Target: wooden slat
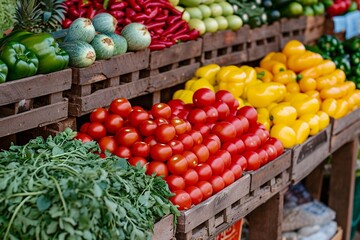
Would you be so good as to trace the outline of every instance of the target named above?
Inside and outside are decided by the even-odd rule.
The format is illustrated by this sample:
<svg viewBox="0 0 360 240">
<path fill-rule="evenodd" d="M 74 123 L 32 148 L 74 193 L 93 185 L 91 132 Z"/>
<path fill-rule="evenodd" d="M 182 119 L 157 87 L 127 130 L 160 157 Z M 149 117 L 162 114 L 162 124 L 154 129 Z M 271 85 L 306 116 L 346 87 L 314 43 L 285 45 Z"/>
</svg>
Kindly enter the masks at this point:
<svg viewBox="0 0 360 240">
<path fill-rule="evenodd" d="M 292 155 L 290 150 L 286 151 L 282 154 L 282 155 L 270 162 L 263 166 L 259 169 L 255 171 L 249 172 L 249 173 L 251 177 L 251 184 L 250 191 L 254 191 L 254 190 L 259 188 L 265 183 L 290 167 L 291 163 L 291 159 Z"/>
<path fill-rule="evenodd" d="M 321 194 L 324 174 L 325 161 L 324 161 L 318 165 L 306 178 L 305 181 L 306 188 L 313 198 L 318 200 L 320 201 Z"/>
<path fill-rule="evenodd" d="M 174 236 L 174 232 L 173 217 L 175 217 L 171 214 L 164 217 L 159 221 L 155 223 L 154 228 L 153 237 L 152 235 L 152 240 L 172 240 Z"/>
<path fill-rule="evenodd" d="M 283 48 L 288 41 L 293 40 L 297 40 L 301 42 L 304 42 L 305 37 L 306 21 L 306 16 L 302 16 L 298 18 L 286 19 L 288 18 L 282 18 L 280 21 L 280 32 L 281 36 L 280 41 L 280 48 Z"/>
<path fill-rule="evenodd" d="M 33 109 L 29 111 L 22 113 L 3 118 L 0 118 L 0 137 L 9 135 L 15 133 L 20 132 L 37 127 L 41 125 L 48 124 L 67 118 L 68 114 L 68 101 L 64 99 L 64 101 L 42 107 Z"/>
<path fill-rule="evenodd" d="M 306 19 L 306 24 L 305 37 L 304 41 L 307 45 L 308 44 L 316 43 L 314 42 L 324 34 L 325 26 L 325 16 L 321 15 L 322 16 L 307 16 Z"/>
<path fill-rule="evenodd" d="M 170 64 L 197 57 L 200 57 L 202 52 L 202 39 L 197 39 L 199 40 L 185 42 L 171 46 L 170 48 L 166 48 L 160 51 L 157 51 L 151 52 L 150 59 L 150 69 L 156 69 Z"/>
<path fill-rule="evenodd" d="M 360 134 L 360 121 L 358 120 L 353 124 L 349 126 L 342 131 L 336 135 L 332 136 L 331 141 L 330 148 L 330 152 L 334 152 L 335 151 L 341 147 L 346 143 L 352 141 L 352 139 Z"/>
<path fill-rule="evenodd" d="M 106 79 L 137 71 L 148 68 L 149 62 L 149 50 L 144 50 L 142 51 L 125 53 L 111 58 L 107 60 L 96 61 L 95 63 L 88 67 L 84 68 L 73 68 L 73 83 L 81 85 L 102 81 Z"/>
<path fill-rule="evenodd" d="M 0 105 L 4 105 L 17 102 L 23 99 L 29 99 L 50 94 L 67 90 L 71 88 L 71 69 L 67 69 L 60 71 L 51 73 L 44 75 L 37 75 L 30 77 L 18 80 L 12 81 L 7 82 L 0 85 Z"/>
<path fill-rule="evenodd" d="M 358 121 L 359 121 L 360 113 L 360 108 L 357 109 L 351 112 L 345 116 L 339 119 L 335 120 L 333 120 L 333 124 L 332 135 L 336 135 L 343 131 L 351 125 Z"/>
<path fill-rule="evenodd" d="M 243 51 L 238 51 L 230 53 L 225 55 L 214 57 L 215 58 L 206 59 L 203 57 L 202 61 L 203 65 L 207 65 L 213 63 L 217 64 L 221 66 L 228 65 L 234 65 L 244 63 L 248 60 L 248 54 L 245 45 Z"/>
</svg>

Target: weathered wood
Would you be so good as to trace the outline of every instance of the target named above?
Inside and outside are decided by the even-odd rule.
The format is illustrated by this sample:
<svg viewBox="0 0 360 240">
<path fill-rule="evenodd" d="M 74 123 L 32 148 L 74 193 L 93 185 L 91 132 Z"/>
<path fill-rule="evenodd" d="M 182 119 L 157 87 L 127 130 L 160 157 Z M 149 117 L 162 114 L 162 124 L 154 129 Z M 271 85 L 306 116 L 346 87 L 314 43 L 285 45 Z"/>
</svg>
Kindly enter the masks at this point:
<svg viewBox="0 0 360 240">
<path fill-rule="evenodd" d="M 325 16 L 321 15 L 322 16 L 307 16 L 306 19 L 306 28 L 305 32 L 304 41 L 306 44 L 313 44 L 319 38 L 324 34 L 325 24 Z"/>
<path fill-rule="evenodd" d="M 274 240 L 278 240 L 282 239 L 282 233 L 281 224 L 283 216 L 284 192 L 280 192 L 271 198 L 266 202 L 258 207 L 253 211 L 252 211 L 248 217 L 249 219 L 250 232 L 249 239 L 252 240 L 262 240 L 262 239 L 266 240 L 270 239 Z"/>
<path fill-rule="evenodd" d="M 336 213 L 336 220 L 339 225 L 343 230 L 343 240 L 350 240 L 350 235 L 352 223 L 353 198 L 354 196 L 355 174 L 358 149 L 358 135 L 352 141 L 347 143 L 333 153 L 329 190 L 329 199 L 328 203 L 329 207 L 333 209 Z"/>
<path fill-rule="evenodd" d="M 352 141 L 352 139 L 360 134 L 360 121 L 358 120 L 353 124 L 352 124 L 346 128 L 336 135 L 333 135 L 331 138 L 330 148 L 330 152 L 334 152 L 335 151 L 341 147 L 346 143 Z M 335 123 L 337 121 L 334 121 L 334 125 Z"/>
<path fill-rule="evenodd" d="M 6 136 L 15 133 L 20 132 L 40 126 L 48 124 L 67 118 L 68 114 L 68 101 L 64 99 L 64 101 L 41 107 L 33 109 L 29 111 L 6 117 L 0 119 L 0 136 Z"/>
<path fill-rule="evenodd" d="M 291 164 L 291 160 L 292 155 L 290 150 L 286 150 L 282 155 L 258 169 L 259 170 L 249 172 L 249 173 L 251 177 L 251 182 L 250 191 L 254 191 L 254 190 L 259 188 L 264 184 L 276 176 L 290 168 Z"/>
<path fill-rule="evenodd" d="M 351 112 L 345 116 L 341 118 L 336 120 L 332 119 L 333 120 L 333 124 L 332 133 L 333 136 L 338 134 L 342 131 L 343 131 L 351 125 L 355 123 L 359 120 L 360 112 L 360 108 L 357 109 Z"/>
<path fill-rule="evenodd" d="M 172 240 L 174 236 L 174 230 L 173 217 L 175 217 L 171 214 L 164 217 L 157 222 L 156 222 L 154 226 L 154 230 L 152 238 L 152 240 Z"/>
<path fill-rule="evenodd" d="M 167 65 L 180 62 L 191 58 L 200 57 L 202 52 L 202 39 L 197 39 L 199 40 L 185 42 L 171 46 L 171 47 L 163 49 L 164 50 L 151 52 L 150 57 L 150 70 L 160 68 Z"/>
<path fill-rule="evenodd" d="M 305 178 L 305 182 L 306 188 L 311 195 L 314 199 L 320 200 L 322 188 L 324 171 L 325 163 L 325 161 L 323 161 Z"/>
<path fill-rule="evenodd" d="M 66 69 L 60 71 L 51 73 L 44 75 L 37 75 L 30 77 L 14 81 L 5 82 L 0 85 L 0 106 L 9 104 L 17 102 L 23 99 L 31 99 L 33 98 L 67 90 L 71 88 L 71 69 Z"/>
<path fill-rule="evenodd" d="M 293 183 L 297 183 L 308 175 L 324 160 L 330 155 L 330 151 L 331 127 L 330 124 L 328 127 L 317 134 L 309 138 L 302 144 L 298 145 L 293 148 L 293 154 L 292 161 L 293 159 L 292 168 L 292 179 Z"/>
<path fill-rule="evenodd" d="M 215 33 L 208 33 L 203 36 L 203 52 L 220 49 L 220 48 L 229 47 L 243 43 L 246 43 L 249 33 L 249 26 L 245 26 L 236 31 L 229 30 L 219 31 Z"/>
<path fill-rule="evenodd" d="M 298 18 L 290 18 L 292 19 L 282 18 L 280 21 L 280 32 L 281 36 L 280 41 L 280 48 L 283 48 L 287 42 L 294 39 L 300 41 L 300 42 L 304 42 L 306 26 L 306 16 L 302 16 Z"/>
<path fill-rule="evenodd" d="M 84 68 L 73 68 L 73 83 L 80 85 L 88 84 L 100 81 L 110 78 L 141 70 L 147 68 L 149 65 L 149 49 L 141 51 L 135 52 L 131 52 L 115 56 L 107 60 L 96 61 L 95 63 L 88 67 Z"/>
</svg>

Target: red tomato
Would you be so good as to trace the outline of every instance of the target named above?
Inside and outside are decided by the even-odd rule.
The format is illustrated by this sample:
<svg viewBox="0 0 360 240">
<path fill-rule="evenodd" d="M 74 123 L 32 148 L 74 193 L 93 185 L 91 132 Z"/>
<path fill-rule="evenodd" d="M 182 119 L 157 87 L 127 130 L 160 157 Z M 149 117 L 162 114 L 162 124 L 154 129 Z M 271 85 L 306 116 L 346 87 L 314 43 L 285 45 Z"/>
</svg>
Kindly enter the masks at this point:
<svg viewBox="0 0 360 240">
<path fill-rule="evenodd" d="M 206 106 L 202 109 L 205 111 L 206 115 L 206 122 L 209 123 L 215 123 L 218 119 L 218 112 L 216 108 L 212 106 Z"/>
<path fill-rule="evenodd" d="M 195 155 L 196 154 L 190 151 L 184 151 L 182 154 L 186 159 L 188 162 L 188 164 L 189 168 L 193 168 L 198 165 L 198 157 Z"/>
<path fill-rule="evenodd" d="M 150 151 L 150 155 L 153 160 L 156 161 L 164 162 L 171 158 L 171 157 L 173 153 L 171 147 L 168 145 L 160 143 L 157 143 L 151 147 Z"/>
<path fill-rule="evenodd" d="M 248 130 L 250 126 L 248 119 L 246 117 L 239 115 L 240 116 L 235 116 L 242 122 L 243 132 L 244 133 L 246 133 Z"/>
<path fill-rule="evenodd" d="M 199 180 L 199 178 L 198 174 L 195 170 L 190 168 L 191 169 L 189 169 L 181 176 L 184 178 L 185 184 L 188 188 L 188 186 L 193 186 L 197 184 Z"/>
<path fill-rule="evenodd" d="M 208 160 L 209 156 L 209 151 L 207 147 L 205 145 L 201 144 L 197 144 L 192 148 L 192 152 L 194 152 L 198 159 L 198 162 L 201 163 L 206 162 Z"/>
<path fill-rule="evenodd" d="M 147 173 L 149 175 L 153 175 L 151 174 L 156 173 L 157 176 L 163 176 L 165 179 L 168 175 L 168 171 L 167 167 L 165 163 L 156 161 L 151 161 L 147 166 L 146 174 Z"/>
<path fill-rule="evenodd" d="M 284 147 L 280 140 L 276 138 L 272 137 L 270 137 L 267 142 L 268 143 L 274 145 L 277 151 L 277 156 L 280 156 L 284 151 Z"/>
<path fill-rule="evenodd" d="M 88 126 L 87 133 L 92 139 L 97 140 L 97 141 L 106 136 L 106 129 L 104 125 L 98 122 L 93 122 Z"/>
<path fill-rule="evenodd" d="M 213 105 L 215 102 L 215 93 L 209 89 L 205 88 L 200 88 L 202 89 L 198 89 L 193 95 L 193 102 L 196 107 L 203 107 Z"/>
<path fill-rule="evenodd" d="M 171 108 L 168 104 L 164 103 L 155 103 L 151 108 L 151 113 L 154 118 L 162 118 L 169 119 L 172 113 Z"/>
<path fill-rule="evenodd" d="M 183 119 L 177 118 L 173 118 L 172 120 L 171 118 L 170 124 L 174 126 L 176 131 L 176 134 L 179 135 L 186 133 L 187 129 L 187 125 L 185 121 Z"/>
<path fill-rule="evenodd" d="M 150 145 L 147 143 L 140 141 L 138 141 L 133 144 L 132 143 L 131 150 L 132 156 L 134 156 L 146 158 L 149 156 L 150 152 Z"/>
<path fill-rule="evenodd" d="M 254 151 L 258 154 L 260 162 L 260 166 L 262 166 L 266 164 L 269 160 L 269 156 L 267 152 L 267 151 L 262 148 L 260 148 Z"/>
<path fill-rule="evenodd" d="M 251 133 L 258 136 L 259 137 L 261 141 L 261 145 L 265 143 L 269 138 L 269 131 L 265 129 L 266 130 L 256 127 L 251 127 L 248 132 L 249 133 Z"/>
<path fill-rule="evenodd" d="M 223 121 L 221 122 L 216 122 L 212 129 L 212 133 L 216 135 L 220 138 L 221 142 L 225 142 L 233 140 L 236 136 L 236 131 L 235 126 L 228 122 Z"/>
<path fill-rule="evenodd" d="M 173 140 L 176 135 L 176 131 L 174 126 L 170 124 L 163 124 L 159 126 L 158 126 L 155 131 L 154 136 L 155 134 L 155 138 L 158 142 L 165 143 L 166 143 L 172 140 Z"/>
<path fill-rule="evenodd" d="M 203 137 L 200 132 L 195 130 L 190 130 L 188 134 L 193 138 L 194 145 L 201 144 L 203 140 Z"/>
<path fill-rule="evenodd" d="M 225 167 L 226 169 L 230 167 L 232 160 L 232 158 L 229 152 L 225 150 L 220 149 L 215 155 L 215 156 L 219 156 L 224 161 Z"/>
<path fill-rule="evenodd" d="M 202 200 L 203 198 L 203 194 L 199 187 L 194 186 L 190 186 L 185 189 L 185 190 L 190 196 L 192 200 L 192 204 L 195 205 L 199 204 Z"/>
<path fill-rule="evenodd" d="M 209 179 L 209 183 L 212 185 L 213 190 L 213 194 L 215 194 L 220 191 L 224 189 L 225 185 L 225 182 L 223 178 L 219 176 L 213 176 Z"/>
<path fill-rule="evenodd" d="M 174 155 L 167 161 L 167 165 L 169 172 L 175 175 L 181 175 L 185 173 L 188 169 L 188 164 L 187 160 L 183 155 L 177 154 L 175 155 Z"/>
<path fill-rule="evenodd" d="M 197 124 L 193 126 L 193 130 L 198 131 L 202 134 L 203 137 L 205 137 L 210 134 L 211 130 L 211 129 L 208 125 L 202 124 Z"/>
<path fill-rule="evenodd" d="M 168 144 L 172 149 L 173 154 L 183 154 L 184 150 L 184 147 L 181 141 L 177 140 L 173 139 L 175 140 L 171 140 Z"/>
<path fill-rule="evenodd" d="M 232 163 L 234 163 L 240 166 L 241 166 L 242 170 L 244 170 L 244 172 L 247 168 L 247 161 L 245 157 L 241 155 L 239 155 L 232 158 Z"/>
<path fill-rule="evenodd" d="M 254 171 L 260 168 L 261 163 L 259 157 L 257 153 L 253 151 L 247 151 L 243 153 L 243 156 L 246 158 L 247 162 L 247 170 L 252 171 L 250 170 L 254 170 Z"/>
<path fill-rule="evenodd" d="M 192 201 L 190 196 L 186 191 L 182 190 L 177 190 L 175 191 L 174 192 L 175 196 L 172 196 L 170 199 L 171 202 L 178 207 L 179 210 L 183 210 L 190 209 L 192 205 Z"/>
<path fill-rule="evenodd" d="M 146 111 L 145 111 L 143 107 L 137 106 L 133 106 L 135 107 L 132 107 L 131 111 L 148 112 Z"/>
<path fill-rule="evenodd" d="M 246 133 L 248 134 L 245 134 L 240 137 L 243 142 L 244 142 L 246 151 L 253 151 L 259 148 L 261 144 L 261 141 L 259 137 L 258 136 L 251 133 Z"/>
<path fill-rule="evenodd" d="M 210 134 L 210 135 L 206 137 L 209 139 L 215 140 L 218 144 L 219 146 L 219 150 L 221 147 L 221 142 L 220 138 L 216 135 L 214 134 Z"/>
<path fill-rule="evenodd" d="M 153 135 L 157 127 L 157 124 L 152 120 L 145 120 L 140 123 L 137 128 L 140 134 L 145 137 Z"/>
<path fill-rule="evenodd" d="M 225 142 L 224 144 L 223 142 L 221 149 L 222 149 L 229 152 L 231 156 L 234 156 L 238 154 L 238 150 L 236 145 L 232 142 Z"/>
<path fill-rule="evenodd" d="M 250 125 L 258 123 L 257 122 L 258 115 L 257 112 L 255 108 L 250 106 L 243 106 L 237 111 L 236 115 L 239 116 L 239 115 L 243 116 L 247 118 L 250 124 Z"/>
<path fill-rule="evenodd" d="M 81 140 L 83 143 L 92 141 L 93 140 L 90 136 L 85 133 L 79 132 L 78 131 L 75 137 L 75 139 Z"/>
<path fill-rule="evenodd" d="M 117 146 L 117 144 L 114 137 L 112 136 L 105 136 L 99 140 L 99 144 L 101 151 L 101 152 L 105 152 L 106 150 L 112 153 L 116 150 Z"/>
<path fill-rule="evenodd" d="M 129 127 L 123 127 L 116 133 L 115 138 L 115 139 L 119 145 L 129 147 L 134 143 L 140 140 L 140 137 L 135 128 Z"/>
<path fill-rule="evenodd" d="M 207 162 L 207 164 L 209 164 L 212 170 L 212 175 L 220 175 L 224 172 L 225 166 L 224 162 L 222 158 L 218 156 L 210 156 Z"/>
<path fill-rule="evenodd" d="M 239 179 L 242 175 L 243 171 L 240 165 L 236 164 L 237 163 L 232 163 L 229 169 L 230 170 L 233 172 L 235 179 L 235 180 Z"/>
<path fill-rule="evenodd" d="M 235 107 L 236 106 L 235 102 L 236 100 L 234 96 L 229 92 L 225 90 L 220 90 L 216 92 L 216 101 L 218 101 L 226 103 L 229 108 L 230 109 Z"/>
<path fill-rule="evenodd" d="M 116 134 L 117 130 L 118 131 L 122 126 L 123 128 L 124 122 L 123 118 L 119 115 L 115 114 L 109 114 L 109 115 L 105 120 L 104 124 L 106 128 L 108 133 L 112 134 Z"/>
<path fill-rule="evenodd" d="M 169 121 L 167 119 L 163 118 L 155 118 L 154 121 L 157 125 L 158 126 L 165 124 L 169 124 Z"/>
<path fill-rule="evenodd" d="M 126 119 L 131 111 L 132 109 L 130 102 L 127 99 L 123 98 L 119 98 L 114 100 L 113 100 L 110 105 L 109 110 L 112 113 L 120 115 L 121 117 Z"/>
<path fill-rule="evenodd" d="M 83 124 L 80 128 L 80 132 L 83 133 L 87 133 L 88 128 L 90 124 L 90 122 L 87 122 Z"/>
<path fill-rule="evenodd" d="M 204 124 L 206 121 L 206 115 L 205 111 L 199 108 L 195 108 L 191 110 L 190 109 L 189 115 L 188 113 L 187 120 L 193 125 L 200 124 Z"/>
<path fill-rule="evenodd" d="M 131 164 L 133 166 L 137 166 L 138 164 L 143 167 L 144 166 L 147 168 L 147 165 L 146 167 L 145 165 L 148 163 L 146 159 L 142 157 L 130 157 L 128 160 L 129 164 Z"/>
<path fill-rule="evenodd" d="M 131 126 L 136 127 L 142 122 L 146 120 L 149 120 L 150 116 L 147 112 L 140 109 L 136 109 L 135 111 L 134 109 L 129 113 L 128 118 L 128 122 Z"/>
<path fill-rule="evenodd" d="M 131 152 L 131 151 L 128 147 L 122 146 L 118 146 L 114 152 L 113 153 L 117 156 L 119 157 L 128 159 L 132 157 Z"/>
<path fill-rule="evenodd" d="M 182 119 L 186 120 L 189 113 L 189 110 L 184 109 L 182 110 L 177 111 L 177 115 L 176 116 L 180 118 L 181 119 Z"/>
<path fill-rule="evenodd" d="M 184 105 L 184 109 L 189 111 L 193 109 L 194 107 L 195 109 L 195 105 L 193 103 L 189 103 Z"/>
<path fill-rule="evenodd" d="M 247 127 L 243 125 L 243 121 L 242 121 L 238 118 L 234 116 L 231 115 L 229 116 L 224 120 L 230 123 L 235 126 L 236 132 L 236 137 L 240 137 L 244 132 L 244 127 Z"/>
<path fill-rule="evenodd" d="M 176 190 L 181 190 L 185 189 L 185 179 L 184 181 L 183 177 L 175 175 L 170 175 L 165 179 L 168 185 L 171 192 L 174 192 Z"/>
<path fill-rule="evenodd" d="M 268 162 L 273 160 L 277 158 L 278 155 L 276 147 L 274 145 L 267 143 L 266 143 L 260 147 L 263 149 L 267 152 L 268 156 Z"/>
<path fill-rule="evenodd" d="M 172 111 L 179 109 L 184 109 L 184 106 L 185 104 L 182 100 L 178 99 L 173 99 L 167 102 L 167 103 L 170 107 Z"/>
<path fill-rule="evenodd" d="M 232 142 L 236 145 L 237 150 L 237 154 L 242 154 L 245 150 L 245 145 L 243 141 L 239 138 L 235 138 Z"/>
<path fill-rule="evenodd" d="M 201 181 L 197 183 L 197 187 L 200 189 L 203 194 L 203 201 L 207 199 L 212 196 L 213 192 L 213 190 L 212 186 L 209 182 L 205 181 Z"/>
<path fill-rule="evenodd" d="M 218 112 L 218 121 L 222 121 L 226 119 L 230 114 L 230 110 L 228 106 L 225 102 L 221 102 L 217 101 L 213 106 Z"/>
<path fill-rule="evenodd" d="M 192 126 L 189 121 L 185 120 L 184 120 L 186 124 L 186 133 L 188 133 L 192 130 Z"/>
<path fill-rule="evenodd" d="M 92 122 L 96 122 L 103 123 L 108 116 L 109 115 L 108 111 L 104 108 L 98 108 L 94 110 L 93 110 L 90 115 L 90 121 Z"/>
<path fill-rule="evenodd" d="M 225 170 L 221 176 L 223 179 L 225 183 L 225 186 L 229 186 L 231 184 L 235 181 L 235 176 L 233 172 L 231 170 L 227 169 L 228 170 Z"/>
<path fill-rule="evenodd" d="M 198 164 L 194 169 L 198 174 L 199 178 L 199 181 L 205 181 L 209 179 L 212 175 L 212 170 L 209 164 L 205 163 L 200 163 L 202 164 Z"/>
<path fill-rule="evenodd" d="M 144 141 L 145 143 L 149 144 L 150 147 L 152 147 L 156 144 L 158 143 L 155 139 L 155 137 L 153 136 L 149 136 L 145 138 Z"/>
<path fill-rule="evenodd" d="M 215 154 L 220 148 L 219 144 L 216 142 L 217 141 L 209 138 L 207 138 L 203 140 L 202 144 L 203 144 L 208 148 L 209 152 L 209 154 L 210 156 Z"/>
<path fill-rule="evenodd" d="M 236 112 L 240 105 L 239 101 L 236 99 L 235 99 L 233 107 L 229 107 L 231 111 L 232 114 L 235 115 L 236 115 Z"/>
<path fill-rule="evenodd" d="M 178 137 L 177 139 L 182 142 L 183 146 L 184 146 L 184 150 L 188 150 L 192 149 L 193 145 L 194 145 L 194 141 L 192 137 L 188 134 L 183 134 L 179 136 Z"/>
</svg>

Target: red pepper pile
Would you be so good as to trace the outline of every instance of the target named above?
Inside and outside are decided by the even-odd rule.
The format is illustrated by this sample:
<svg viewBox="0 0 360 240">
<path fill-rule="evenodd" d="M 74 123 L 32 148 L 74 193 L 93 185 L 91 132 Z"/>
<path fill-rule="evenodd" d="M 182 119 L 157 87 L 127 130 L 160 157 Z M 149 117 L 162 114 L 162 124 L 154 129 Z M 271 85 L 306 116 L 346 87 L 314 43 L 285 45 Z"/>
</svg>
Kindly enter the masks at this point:
<svg viewBox="0 0 360 240">
<path fill-rule="evenodd" d="M 351 0 L 334 0 L 334 1 L 333 5 L 332 5 L 326 9 L 327 13 L 330 17 L 341 15 L 345 13 L 348 9 L 351 3 Z"/>
<path fill-rule="evenodd" d="M 63 28 L 68 28 L 72 21 L 80 17 L 93 18 L 97 13 L 107 12 L 114 16 L 118 21 L 118 26 L 115 32 L 120 33 L 123 27 L 128 24 L 133 22 L 137 22 L 145 25 L 151 34 L 152 41 L 149 47 L 152 50 L 160 50 L 173 45 L 180 41 L 194 40 L 199 36 L 199 32 L 196 29 L 190 30 L 188 23 L 182 19 L 182 13 L 176 9 L 166 0 L 159 0 L 155 1 L 151 0 L 99 0 L 95 1 L 89 0 L 66 0 L 65 3 L 68 8 L 66 18 L 63 22 Z"/>
</svg>

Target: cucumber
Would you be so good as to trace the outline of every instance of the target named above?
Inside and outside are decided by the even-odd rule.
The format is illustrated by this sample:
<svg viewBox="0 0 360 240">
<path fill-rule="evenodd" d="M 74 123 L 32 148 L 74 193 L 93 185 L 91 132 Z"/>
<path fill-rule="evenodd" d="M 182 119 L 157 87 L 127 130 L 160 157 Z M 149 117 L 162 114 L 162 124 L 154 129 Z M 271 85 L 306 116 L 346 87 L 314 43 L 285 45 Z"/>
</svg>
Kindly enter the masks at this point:
<svg viewBox="0 0 360 240">
<path fill-rule="evenodd" d="M 59 44 L 62 49 L 66 51 L 69 55 L 69 64 L 72 68 L 73 67 L 81 68 L 89 66 L 95 62 L 96 57 L 96 53 L 93 47 L 88 43 L 84 41 L 78 40 L 77 41 L 67 42 L 63 42 Z"/>
<path fill-rule="evenodd" d="M 95 29 L 90 19 L 86 18 L 77 18 L 70 26 L 67 34 L 64 40 L 64 41 L 69 42 L 73 41 L 80 40 L 90 43 L 93 39 L 95 35 L 96 34 Z"/>
<path fill-rule="evenodd" d="M 94 38 L 92 42 L 90 43 L 94 49 L 96 54 L 96 58 L 97 60 L 108 59 L 112 57 L 115 49 L 115 45 L 112 39 L 106 35 L 104 34 L 97 34 Z"/>
<path fill-rule="evenodd" d="M 91 20 L 94 27 L 97 32 L 106 33 L 111 33 L 115 32 L 116 27 L 118 22 L 111 14 L 107 13 L 101 13 L 96 15 Z"/>
<path fill-rule="evenodd" d="M 115 45 L 115 49 L 113 55 L 119 55 L 127 52 L 127 42 L 125 38 L 120 35 L 119 35 L 115 33 L 107 33 L 106 35 L 110 37 L 113 41 Z"/>
</svg>

